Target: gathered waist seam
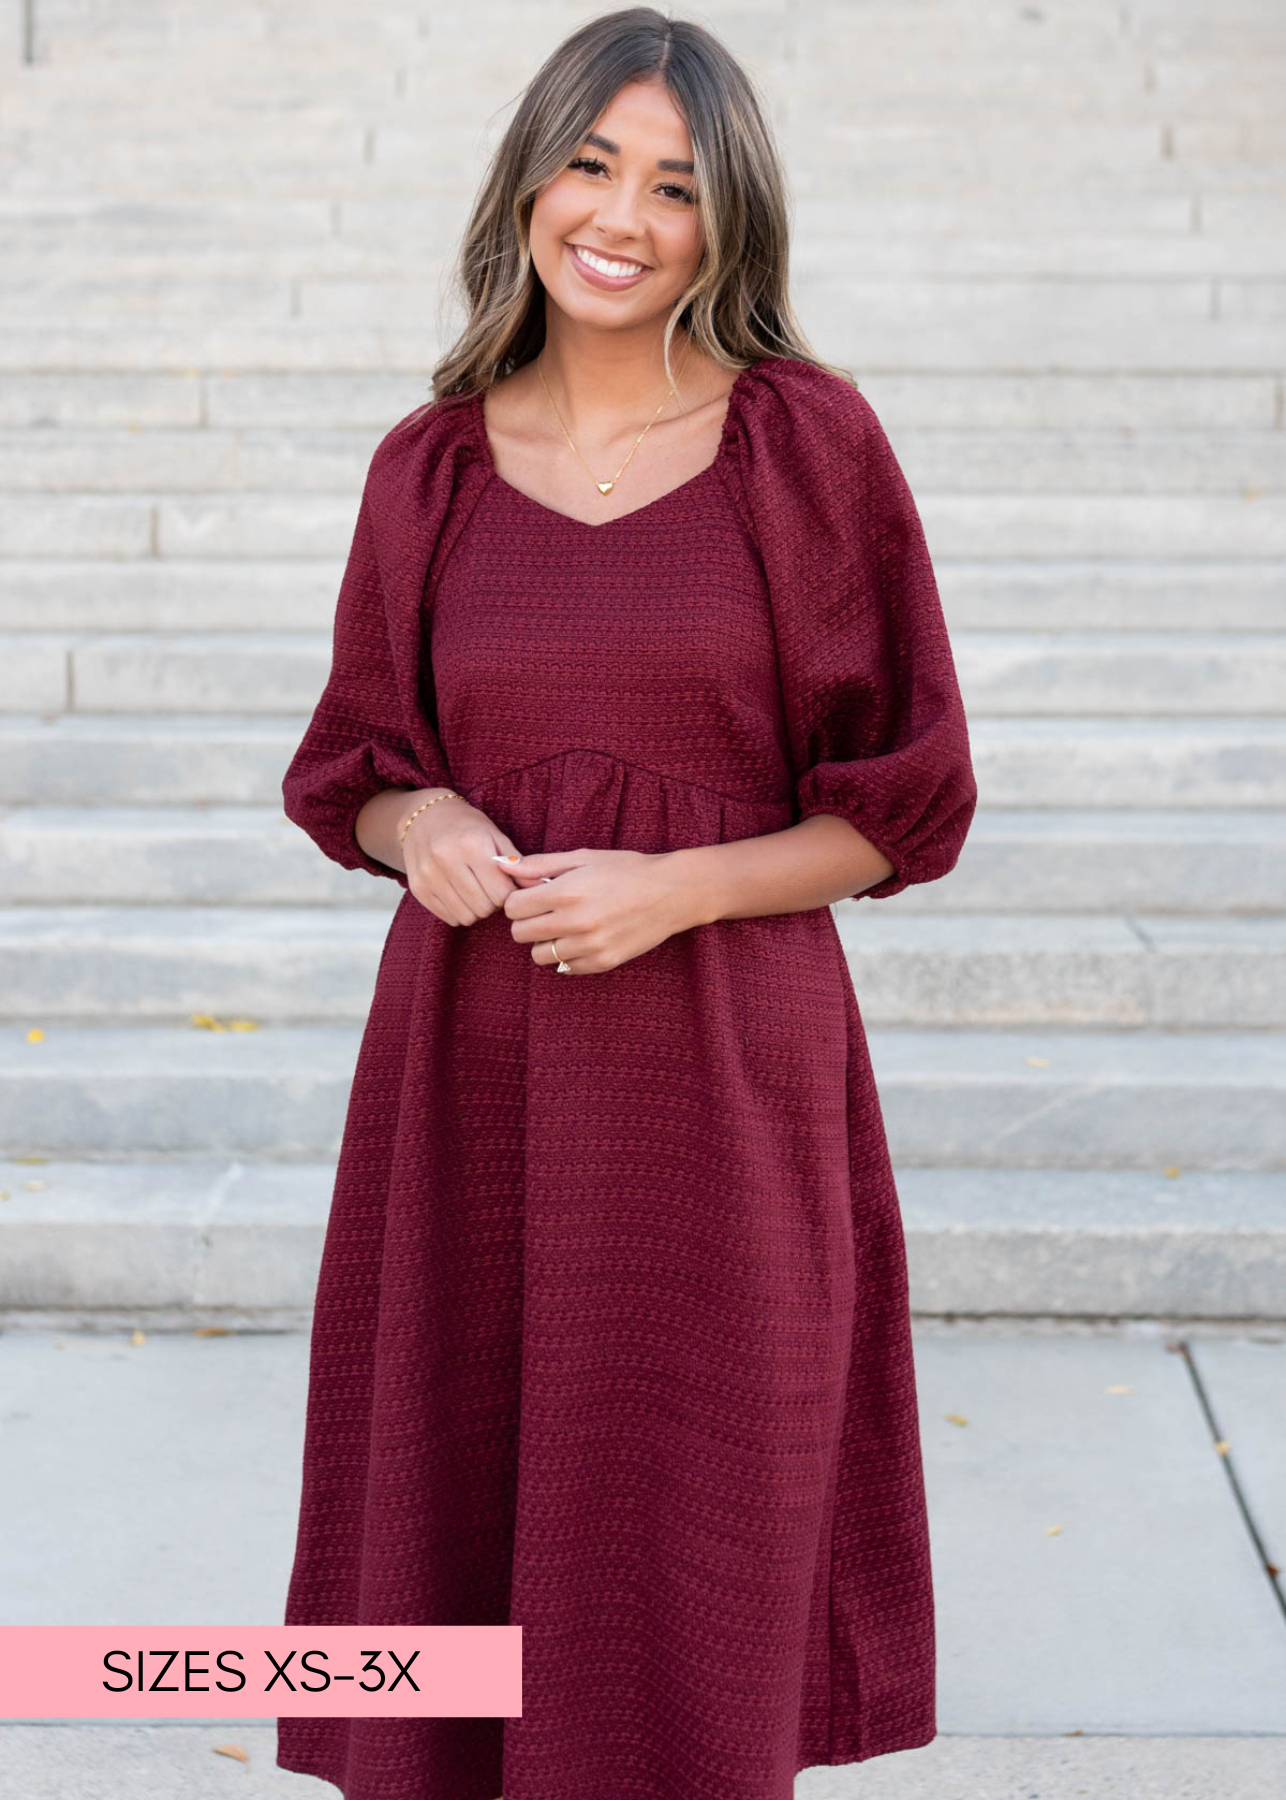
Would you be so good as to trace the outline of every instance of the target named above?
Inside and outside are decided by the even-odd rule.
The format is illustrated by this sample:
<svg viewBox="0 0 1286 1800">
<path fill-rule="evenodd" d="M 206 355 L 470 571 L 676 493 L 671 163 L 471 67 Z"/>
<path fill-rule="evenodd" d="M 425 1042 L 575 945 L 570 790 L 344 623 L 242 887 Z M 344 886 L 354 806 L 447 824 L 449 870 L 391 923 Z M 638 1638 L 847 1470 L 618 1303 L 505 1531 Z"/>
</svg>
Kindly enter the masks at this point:
<svg viewBox="0 0 1286 1800">
<path fill-rule="evenodd" d="M 573 755 L 590 755 L 617 764 L 624 768 L 703 793 L 725 802 L 753 807 L 792 808 L 794 796 L 755 798 L 728 793 L 692 779 L 637 763 L 614 752 L 606 751 L 594 746 L 568 746 L 561 750 L 533 760 L 529 764 L 518 765 L 469 785 L 467 791 L 475 793 L 517 775 L 529 772 Z"/>
</svg>

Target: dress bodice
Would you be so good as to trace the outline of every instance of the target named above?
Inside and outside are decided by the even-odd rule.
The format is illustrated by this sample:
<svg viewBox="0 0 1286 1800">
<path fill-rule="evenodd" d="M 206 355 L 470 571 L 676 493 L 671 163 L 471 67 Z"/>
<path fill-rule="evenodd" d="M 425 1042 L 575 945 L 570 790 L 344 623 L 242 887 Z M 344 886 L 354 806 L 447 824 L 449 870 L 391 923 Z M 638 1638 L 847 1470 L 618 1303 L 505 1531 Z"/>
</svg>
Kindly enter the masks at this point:
<svg viewBox="0 0 1286 1800">
<path fill-rule="evenodd" d="M 726 442 L 708 468 L 654 502 L 602 525 L 585 525 L 523 494 L 492 471 L 435 585 L 430 624 L 430 654 L 440 739 L 456 781 L 469 786 L 571 751 L 588 751 L 740 800 L 789 801 L 790 772 L 777 687 L 772 617 L 761 566 L 719 472 Z"/>
</svg>

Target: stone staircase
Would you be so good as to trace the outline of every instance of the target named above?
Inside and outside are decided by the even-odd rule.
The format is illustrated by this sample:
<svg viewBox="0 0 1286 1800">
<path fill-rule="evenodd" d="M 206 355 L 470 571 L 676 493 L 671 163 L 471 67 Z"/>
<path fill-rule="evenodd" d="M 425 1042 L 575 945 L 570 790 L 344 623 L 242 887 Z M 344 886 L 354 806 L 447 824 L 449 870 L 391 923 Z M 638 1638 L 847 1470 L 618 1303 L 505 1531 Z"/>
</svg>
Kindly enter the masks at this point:
<svg viewBox="0 0 1286 1800">
<path fill-rule="evenodd" d="M 970 716 L 981 806 L 958 869 L 942 883 L 836 909 L 870 1039 L 903 1200 L 917 1310 L 943 1313 L 1286 1318 L 1286 127 L 1286 22 L 1274 0 L 996 3 L 986 0 L 701 8 L 769 93 L 796 195 L 796 301 L 819 351 L 852 368 L 887 429 L 921 506 Z M 0 74 L 0 1110 L 0 1307 L 11 1321 L 74 1317 L 300 1322 L 311 1299 L 348 1084 L 396 886 L 329 865 L 280 811 L 279 782 L 327 671 L 331 617 L 369 453 L 390 425 L 427 396 L 430 366 L 453 332 L 441 285 L 485 158 L 522 83 L 583 9 L 498 3 L 476 13 L 401 0 L 358 14 L 329 0 L 251 5 L 38 0 L 19 8 Z"/>
</svg>

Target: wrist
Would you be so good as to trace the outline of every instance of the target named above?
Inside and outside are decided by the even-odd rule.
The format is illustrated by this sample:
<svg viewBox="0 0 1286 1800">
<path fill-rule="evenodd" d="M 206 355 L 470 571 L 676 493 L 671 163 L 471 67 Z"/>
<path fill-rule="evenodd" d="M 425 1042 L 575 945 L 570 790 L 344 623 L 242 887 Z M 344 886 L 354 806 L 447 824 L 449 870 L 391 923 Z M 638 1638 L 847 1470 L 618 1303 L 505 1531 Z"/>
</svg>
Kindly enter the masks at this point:
<svg viewBox="0 0 1286 1800">
<path fill-rule="evenodd" d="M 667 889 L 676 931 L 714 922 L 722 915 L 712 864 L 704 845 L 659 853 L 657 858 Z"/>
<path fill-rule="evenodd" d="M 455 800 L 465 800 L 457 791 L 446 787 L 435 787 L 411 791 L 407 796 L 396 822 L 397 835 L 399 846 L 403 843 L 412 825 L 430 806 Z"/>
</svg>

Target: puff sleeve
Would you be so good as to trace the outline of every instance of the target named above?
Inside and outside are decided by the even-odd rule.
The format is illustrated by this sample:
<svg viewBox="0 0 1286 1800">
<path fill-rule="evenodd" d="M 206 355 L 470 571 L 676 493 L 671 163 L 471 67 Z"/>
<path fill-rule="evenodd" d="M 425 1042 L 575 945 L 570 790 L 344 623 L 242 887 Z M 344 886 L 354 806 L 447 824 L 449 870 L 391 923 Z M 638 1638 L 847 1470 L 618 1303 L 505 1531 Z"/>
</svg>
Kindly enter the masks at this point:
<svg viewBox="0 0 1286 1800">
<path fill-rule="evenodd" d="M 282 779 L 285 814 L 308 834 L 328 858 L 349 869 L 361 868 L 407 887 L 407 875 L 367 855 L 354 836 L 357 815 L 368 800 L 383 789 L 453 785 L 433 727 L 421 712 L 408 729 L 406 684 L 394 659 L 388 598 L 377 549 L 381 460 L 378 449 L 367 476 L 335 611 L 330 674 L 303 737 Z"/>
<path fill-rule="evenodd" d="M 879 898 L 942 877 L 956 864 L 972 819 L 977 799 L 966 721 L 940 599 L 917 507 L 884 431 L 866 398 L 841 377 L 792 359 L 772 359 L 743 411 L 740 453 L 748 524 L 759 546 L 772 604 L 783 704 L 800 818 L 830 812 L 846 819 L 890 859 L 893 873 L 852 897 Z"/>
</svg>

